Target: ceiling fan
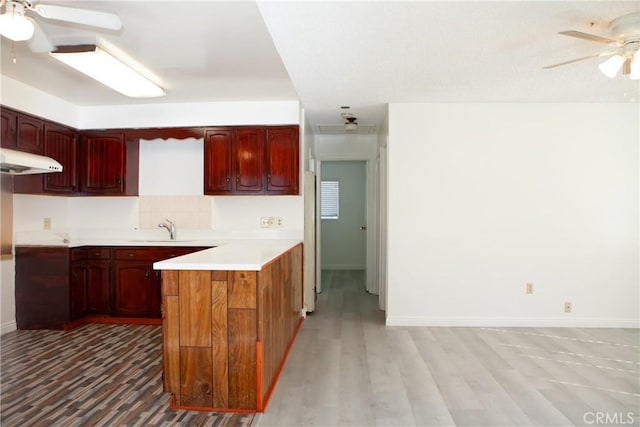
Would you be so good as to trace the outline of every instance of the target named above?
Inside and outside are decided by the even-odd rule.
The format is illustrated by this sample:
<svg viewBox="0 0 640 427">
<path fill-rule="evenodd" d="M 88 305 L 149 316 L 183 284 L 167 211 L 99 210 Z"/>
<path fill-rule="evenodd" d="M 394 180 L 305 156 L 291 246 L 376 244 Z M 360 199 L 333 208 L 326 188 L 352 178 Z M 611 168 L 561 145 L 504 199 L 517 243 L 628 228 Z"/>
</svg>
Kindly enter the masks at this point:
<svg viewBox="0 0 640 427">
<path fill-rule="evenodd" d="M 357 118 L 350 113 L 342 113 L 341 116 L 346 120 L 345 125 L 345 130 L 348 131 L 353 131 L 357 130 L 358 125 L 357 120 Z"/>
<path fill-rule="evenodd" d="M 624 74 L 629 76 L 633 79 L 640 79 L 640 12 L 634 12 L 617 18 L 609 23 L 610 37 L 606 37 L 573 30 L 559 32 L 559 34 L 605 44 L 610 46 L 612 49 L 595 54 L 543 67 L 547 69 L 553 68 L 589 59 L 600 57 L 611 57 L 599 65 L 600 70 L 606 75 L 611 78 L 615 77 L 621 68 Z"/>
<path fill-rule="evenodd" d="M 122 23 L 118 15 L 114 13 L 47 4 L 37 4 L 24 0 L 0 0 L 0 6 L 4 7 L 4 11 L 0 16 L 0 35 L 14 41 L 22 41 L 29 40 L 29 48 L 35 52 L 47 52 L 53 50 L 54 46 L 50 42 L 36 21 L 30 15 L 36 15 L 46 19 L 73 23 L 110 30 L 118 30 L 122 28 Z"/>
</svg>

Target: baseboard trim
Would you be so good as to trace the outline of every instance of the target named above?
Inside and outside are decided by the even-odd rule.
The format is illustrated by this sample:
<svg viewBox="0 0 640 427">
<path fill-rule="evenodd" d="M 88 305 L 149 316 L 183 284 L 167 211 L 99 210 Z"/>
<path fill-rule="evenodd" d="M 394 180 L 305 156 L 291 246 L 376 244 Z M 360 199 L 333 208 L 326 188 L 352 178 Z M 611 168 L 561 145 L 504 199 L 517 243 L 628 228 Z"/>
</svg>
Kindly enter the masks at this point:
<svg viewBox="0 0 640 427">
<path fill-rule="evenodd" d="M 7 322 L 0 325 L 0 335 L 5 334 L 5 333 L 17 330 L 17 325 L 15 320 L 13 321 Z"/>
<path fill-rule="evenodd" d="M 636 329 L 640 328 L 640 319 L 600 319 L 578 318 L 574 319 L 554 318 L 436 318 L 401 316 L 387 316 L 386 321 L 386 326 L 409 326 L 454 327 L 567 327 L 590 328 L 632 328 Z"/>
</svg>

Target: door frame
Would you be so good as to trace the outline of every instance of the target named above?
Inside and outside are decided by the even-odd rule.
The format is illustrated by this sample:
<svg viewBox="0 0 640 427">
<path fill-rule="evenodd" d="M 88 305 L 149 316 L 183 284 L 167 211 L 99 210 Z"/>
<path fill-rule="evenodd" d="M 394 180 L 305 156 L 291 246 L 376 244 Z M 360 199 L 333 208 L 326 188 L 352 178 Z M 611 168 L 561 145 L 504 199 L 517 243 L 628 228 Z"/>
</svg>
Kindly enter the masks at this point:
<svg viewBox="0 0 640 427">
<path fill-rule="evenodd" d="M 378 259 L 379 243 L 379 182 L 379 171 L 377 155 L 367 156 L 360 154 L 349 155 L 344 153 L 339 155 L 334 154 L 319 156 L 315 159 L 316 183 L 316 272 L 316 292 L 320 293 L 322 289 L 322 265 L 321 240 L 322 242 L 320 207 L 320 184 L 322 175 L 322 161 L 364 161 L 366 165 L 366 235 L 366 289 L 368 293 L 379 295 L 379 284 L 377 279 L 378 271 L 376 264 Z"/>
</svg>

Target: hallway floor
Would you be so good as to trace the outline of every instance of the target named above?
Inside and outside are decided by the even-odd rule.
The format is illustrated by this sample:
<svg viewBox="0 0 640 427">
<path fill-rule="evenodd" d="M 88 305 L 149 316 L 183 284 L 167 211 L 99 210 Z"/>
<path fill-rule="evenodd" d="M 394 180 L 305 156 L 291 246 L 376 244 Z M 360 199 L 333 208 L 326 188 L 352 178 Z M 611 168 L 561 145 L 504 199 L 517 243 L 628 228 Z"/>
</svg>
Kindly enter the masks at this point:
<svg viewBox="0 0 640 427">
<path fill-rule="evenodd" d="M 323 271 L 323 291 L 318 297 L 315 313 L 308 316 L 300 330 L 265 413 L 257 416 L 253 424 L 262 427 L 279 426 L 503 426 L 640 425 L 640 330 L 634 329 L 384 327 L 384 313 L 377 308 L 377 298 L 364 291 L 364 271 Z"/>
</svg>

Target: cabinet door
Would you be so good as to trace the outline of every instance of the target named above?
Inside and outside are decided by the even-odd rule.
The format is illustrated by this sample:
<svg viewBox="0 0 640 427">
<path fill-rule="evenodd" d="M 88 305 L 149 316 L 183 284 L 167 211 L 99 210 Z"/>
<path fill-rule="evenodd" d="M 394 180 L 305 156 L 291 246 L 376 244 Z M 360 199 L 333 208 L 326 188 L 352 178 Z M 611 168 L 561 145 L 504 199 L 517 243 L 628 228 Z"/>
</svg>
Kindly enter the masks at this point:
<svg viewBox="0 0 640 427">
<path fill-rule="evenodd" d="M 77 154 L 76 133 L 71 129 L 45 123 L 44 128 L 44 154 L 60 162 L 63 166 L 63 172 L 59 173 L 50 173 L 44 175 L 44 188 L 45 192 L 63 193 L 71 193 L 77 191 L 77 169 L 76 152 Z"/>
<path fill-rule="evenodd" d="M 20 114 L 17 114 L 17 147 L 19 150 L 38 154 L 43 154 L 43 124 L 41 120 Z"/>
<path fill-rule="evenodd" d="M 117 316 L 144 317 L 149 317 L 152 313 L 152 290 L 153 274 L 151 263 L 142 261 L 116 261 L 114 271 L 115 276 L 114 285 L 114 301 L 113 314 Z"/>
<path fill-rule="evenodd" d="M 217 128 L 208 130 L 205 135 L 204 146 L 204 180 L 205 194 L 228 194 L 232 192 L 235 182 L 233 178 L 232 163 L 232 130 L 227 128 Z"/>
<path fill-rule="evenodd" d="M 87 296 L 87 312 L 95 314 L 102 314 L 107 315 L 111 313 L 110 299 L 110 261 L 87 261 L 86 266 Z"/>
<path fill-rule="evenodd" d="M 15 112 L 2 107 L 0 111 L 0 129 L 1 133 L 0 136 L 1 140 L 0 143 L 2 147 L 10 148 L 14 149 L 17 148 L 17 116 Z"/>
<path fill-rule="evenodd" d="M 249 128 L 245 129 L 237 129 L 235 135 L 233 147 L 234 155 L 234 172 L 236 176 L 235 192 L 242 194 L 258 194 L 264 192 L 264 150 L 265 132 L 264 128 Z"/>
<path fill-rule="evenodd" d="M 87 270 L 85 264 L 82 262 L 78 262 L 71 265 L 70 290 L 70 316 L 73 321 L 87 314 Z"/>
<path fill-rule="evenodd" d="M 280 128 L 267 128 L 266 163 L 267 184 L 266 193 L 271 194 L 284 194 L 297 195 L 299 191 L 299 140 L 297 127 L 284 127 Z"/>
<path fill-rule="evenodd" d="M 83 165 L 81 177 L 81 191 L 90 193 L 123 194 L 125 189 L 124 183 L 126 150 L 124 134 L 120 133 L 103 133 L 99 134 L 92 134 L 83 136 L 81 151 L 82 154 L 81 161 Z"/>
</svg>

